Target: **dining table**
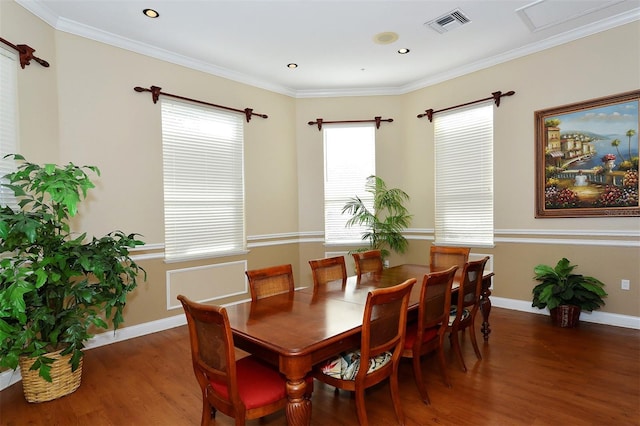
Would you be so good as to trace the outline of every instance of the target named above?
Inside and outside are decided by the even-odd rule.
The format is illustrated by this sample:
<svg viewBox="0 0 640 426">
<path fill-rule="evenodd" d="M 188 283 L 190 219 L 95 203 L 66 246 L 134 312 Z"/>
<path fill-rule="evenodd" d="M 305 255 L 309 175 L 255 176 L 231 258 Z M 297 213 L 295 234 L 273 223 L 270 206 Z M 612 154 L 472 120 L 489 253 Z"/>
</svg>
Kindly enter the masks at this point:
<svg viewBox="0 0 640 426">
<path fill-rule="evenodd" d="M 286 378 L 286 390 L 288 401 L 285 411 L 288 425 L 309 425 L 311 418 L 311 401 L 307 392 L 307 383 L 305 379 L 314 366 L 342 352 L 359 346 L 364 309 L 368 293 L 373 289 L 387 287 L 399 284 L 410 278 L 416 278 L 417 284 L 413 286 L 408 310 L 418 310 L 420 290 L 424 276 L 430 272 L 428 265 L 404 264 L 384 269 L 382 273 L 366 273 L 359 276 L 349 276 L 345 282 L 340 280 L 329 282 L 319 289 L 312 286 L 300 288 L 292 293 L 283 293 L 258 300 L 244 302 L 226 307 L 235 346 L 276 366 Z M 484 273 L 481 306 L 483 318 L 482 330 L 485 340 L 489 338 L 490 286 L 492 273 Z M 460 283 L 454 282 L 453 291 L 458 288 Z"/>
</svg>

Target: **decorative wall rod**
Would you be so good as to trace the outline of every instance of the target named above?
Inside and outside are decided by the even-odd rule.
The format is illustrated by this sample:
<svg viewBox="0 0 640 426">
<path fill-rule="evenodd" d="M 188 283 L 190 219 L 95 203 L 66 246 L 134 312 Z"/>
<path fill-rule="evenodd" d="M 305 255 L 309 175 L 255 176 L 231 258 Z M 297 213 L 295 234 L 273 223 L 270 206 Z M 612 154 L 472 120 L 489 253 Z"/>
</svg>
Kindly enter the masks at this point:
<svg viewBox="0 0 640 426">
<path fill-rule="evenodd" d="M 8 41 L 0 37 L 0 41 L 10 47 L 19 52 L 19 57 L 21 68 L 24 69 L 26 65 L 29 65 L 31 58 L 37 62 L 44 67 L 48 67 L 50 66 L 48 62 L 33 55 L 34 49 L 27 45 L 23 44 L 15 45 Z"/>
<path fill-rule="evenodd" d="M 245 114 L 246 120 L 248 123 L 253 115 L 258 116 L 262 118 L 268 118 L 267 114 L 262 114 L 254 113 L 252 108 L 246 108 L 242 110 L 228 107 L 184 97 L 178 95 L 170 94 L 165 92 L 161 92 L 161 88 L 157 86 L 152 86 L 148 89 L 137 86 L 133 88 L 137 92 L 149 92 L 152 94 L 152 98 L 154 105 L 158 100 L 160 95 L 162 95 L 192 102 L 200 104 Z"/>
<path fill-rule="evenodd" d="M 379 116 L 375 116 L 373 120 L 357 120 L 335 121 L 325 121 L 321 118 L 318 118 L 314 121 L 309 121 L 307 125 L 317 125 L 320 132 L 323 124 L 349 123 L 359 123 L 376 122 L 376 129 L 380 129 L 380 123 L 383 122 L 390 122 L 388 123 L 394 122 L 392 118 L 387 119 L 383 119 Z"/>
<path fill-rule="evenodd" d="M 436 113 L 442 112 L 461 107 L 478 103 L 493 99 L 496 107 L 500 107 L 500 101 L 501 97 L 514 95 L 516 91 L 511 91 L 504 93 L 500 91 L 495 91 L 497 92 L 492 92 L 492 96 L 458 105 L 450 107 L 435 111 L 432 109 L 425 110 L 425 113 L 417 115 L 417 118 L 428 117 L 429 121 L 432 122 L 433 115 Z"/>
</svg>

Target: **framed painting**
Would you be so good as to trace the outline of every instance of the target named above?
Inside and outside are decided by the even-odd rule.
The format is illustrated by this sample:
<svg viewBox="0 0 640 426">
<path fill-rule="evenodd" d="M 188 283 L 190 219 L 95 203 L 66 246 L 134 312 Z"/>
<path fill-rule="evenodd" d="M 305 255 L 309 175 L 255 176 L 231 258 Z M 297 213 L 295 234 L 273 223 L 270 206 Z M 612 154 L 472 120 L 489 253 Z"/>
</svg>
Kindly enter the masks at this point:
<svg viewBox="0 0 640 426">
<path fill-rule="evenodd" d="M 640 207 L 638 197 L 638 142 L 640 90 L 638 90 L 535 112 L 536 176 L 536 218 L 573 217 L 640 216 Z"/>
</svg>

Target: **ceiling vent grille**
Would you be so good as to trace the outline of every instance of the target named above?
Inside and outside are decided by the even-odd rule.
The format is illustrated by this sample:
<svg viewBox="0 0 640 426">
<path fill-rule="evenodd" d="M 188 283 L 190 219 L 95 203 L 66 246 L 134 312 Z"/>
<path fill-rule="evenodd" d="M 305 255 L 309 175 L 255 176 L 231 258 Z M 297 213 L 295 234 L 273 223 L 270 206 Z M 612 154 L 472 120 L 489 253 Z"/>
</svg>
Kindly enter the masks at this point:
<svg viewBox="0 0 640 426">
<path fill-rule="evenodd" d="M 444 33 L 452 30 L 472 21 L 459 9 L 456 9 L 446 14 L 424 24 L 430 27 L 439 33 Z"/>
</svg>

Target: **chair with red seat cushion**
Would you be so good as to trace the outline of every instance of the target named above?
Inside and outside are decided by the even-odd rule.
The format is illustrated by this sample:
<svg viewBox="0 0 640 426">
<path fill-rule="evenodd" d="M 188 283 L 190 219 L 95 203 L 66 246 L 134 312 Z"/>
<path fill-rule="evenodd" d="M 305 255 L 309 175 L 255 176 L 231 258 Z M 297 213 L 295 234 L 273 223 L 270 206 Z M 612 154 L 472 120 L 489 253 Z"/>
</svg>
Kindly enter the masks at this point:
<svg viewBox="0 0 640 426">
<path fill-rule="evenodd" d="M 457 355 L 463 371 L 467 372 L 459 341 L 458 332 L 468 328 L 473 348 L 478 360 L 482 358 L 476 339 L 475 320 L 479 309 L 484 269 L 489 257 L 487 256 L 480 260 L 469 262 L 464 267 L 460 284 L 457 294 L 457 303 L 451 307 L 450 316 L 448 322 L 448 329 L 452 346 Z"/>
<path fill-rule="evenodd" d="M 460 279 L 465 265 L 468 261 L 470 251 L 469 247 L 437 246 L 432 245 L 430 248 L 429 264 L 431 272 L 443 271 L 453 266 L 457 266 L 456 278 Z"/>
<path fill-rule="evenodd" d="M 422 399 L 426 404 L 430 403 L 423 377 L 421 367 L 421 356 L 437 350 L 440 368 L 445 384 L 450 387 L 450 383 L 448 378 L 443 348 L 443 344 L 446 333 L 450 310 L 452 286 L 458 266 L 453 266 L 444 271 L 436 272 L 425 275 L 422 283 L 419 308 L 417 321 L 411 323 L 407 328 L 402 356 L 413 359 L 413 365 L 415 380 Z"/>
<path fill-rule="evenodd" d="M 285 293 L 293 294 L 294 290 L 294 281 L 291 263 L 282 265 L 272 266 L 258 269 L 248 270 L 245 273 L 248 279 L 249 283 L 252 300 L 256 301 L 262 298 L 278 294 Z"/>
<path fill-rule="evenodd" d="M 383 262 L 381 250 L 374 249 L 366 251 L 352 253 L 355 263 L 355 271 L 358 276 L 360 276 L 365 273 L 382 273 L 383 269 Z"/>
<path fill-rule="evenodd" d="M 343 284 L 346 284 L 347 274 L 344 256 L 332 257 L 312 260 L 308 261 L 311 267 L 315 290 L 328 282 L 341 280 Z"/>
<path fill-rule="evenodd" d="M 225 307 L 201 304 L 190 300 L 179 294 L 178 299 L 182 304 L 187 320 L 190 338 L 193 369 L 201 389 L 203 405 L 201 419 L 201 425 L 210 425 L 217 411 L 234 418 L 236 425 L 244 425 L 246 420 L 262 417 L 284 408 L 287 402 L 285 378 L 274 368 L 251 356 L 236 361 L 232 335 Z"/>
<path fill-rule="evenodd" d="M 355 392 L 357 415 L 360 425 L 368 425 L 364 395 L 365 389 L 375 385 L 389 378 L 391 394 L 394 408 L 399 424 L 404 424 L 404 420 L 399 393 L 398 369 L 404 341 L 408 303 L 411 290 L 417 279 L 412 278 L 398 285 L 371 290 L 368 294 L 364 310 L 360 348 L 344 354 L 314 367 L 314 377 L 323 382 L 341 389 Z M 360 368 L 361 364 L 368 368 Z"/>
</svg>

